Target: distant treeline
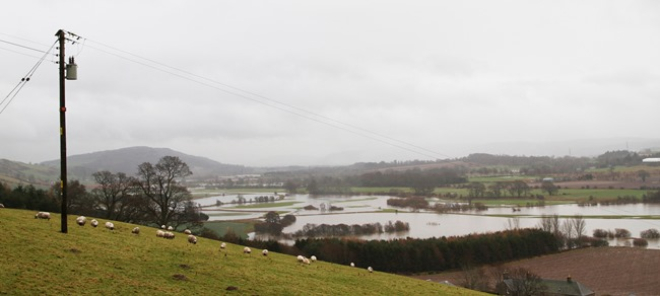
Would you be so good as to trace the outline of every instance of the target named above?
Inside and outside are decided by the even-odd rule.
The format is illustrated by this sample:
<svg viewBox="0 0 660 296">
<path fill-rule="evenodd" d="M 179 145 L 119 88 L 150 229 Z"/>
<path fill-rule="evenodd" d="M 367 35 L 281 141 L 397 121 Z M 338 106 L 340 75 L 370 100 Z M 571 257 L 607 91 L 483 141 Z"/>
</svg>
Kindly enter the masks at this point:
<svg viewBox="0 0 660 296">
<path fill-rule="evenodd" d="M 388 223 L 384 225 L 380 223 L 353 224 L 354 225 L 340 224 L 336 225 L 322 224 L 318 225 L 314 224 L 306 224 L 301 230 L 297 231 L 292 235 L 295 237 L 330 237 L 353 236 L 378 234 L 409 231 L 410 229 L 409 223 L 398 220 L 396 222 L 388 221 Z"/>
</svg>

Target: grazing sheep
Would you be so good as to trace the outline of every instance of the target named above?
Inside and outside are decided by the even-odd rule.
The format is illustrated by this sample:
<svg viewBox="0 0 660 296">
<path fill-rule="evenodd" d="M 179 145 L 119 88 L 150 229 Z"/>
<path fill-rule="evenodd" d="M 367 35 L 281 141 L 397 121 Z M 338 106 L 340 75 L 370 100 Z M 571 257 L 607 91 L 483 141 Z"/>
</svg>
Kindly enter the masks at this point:
<svg viewBox="0 0 660 296">
<path fill-rule="evenodd" d="M 350 264 L 351 267 L 355 267 L 355 265 L 352 261 Z"/>
<path fill-rule="evenodd" d="M 304 259 L 303 257 L 303 263 L 307 265 L 309 265 L 311 263 L 309 259 L 305 257 Z"/>
<path fill-rule="evenodd" d="M 0 208 L 5 208 L 4 204 L 0 203 Z"/>
<path fill-rule="evenodd" d="M 132 233 L 138 235 L 139 235 L 140 231 L 140 228 L 139 227 L 135 227 L 134 229 L 133 227 Z"/>
<path fill-rule="evenodd" d="M 301 256 L 303 255 L 298 255 L 297 257 L 297 261 L 301 263 L 304 261 L 305 257 Z"/>
<path fill-rule="evenodd" d="M 156 236 L 159 237 L 163 237 L 165 236 L 165 232 L 161 230 L 157 230 L 156 232 Z"/>
<path fill-rule="evenodd" d="M 262 251 L 262 255 L 264 256 L 268 256 L 269 251 L 267 249 L 263 249 Z"/>
<path fill-rule="evenodd" d="M 94 227 L 97 227 L 98 225 L 98 221 L 96 219 L 92 219 L 90 224 Z"/>
<path fill-rule="evenodd" d="M 164 238 L 169 239 L 174 239 L 175 237 L 174 233 L 170 232 L 164 232 Z"/>
<path fill-rule="evenodd" d="M 76 222 L 79 226 L 84 226 L 86 223 L 86 217 L 82 216 L 78 216 L 80 217 L 77 217 Z"/>
<path fill-rule="evenodd" d="M 226 243 L 222 242 L 220 245 L 221 250 L 222 249 L 225 249 L 226 247 Z"/>
<path fill-rule="evenodd" d="M 197 237 L 191 234 L 189 235 L 188 236 L 188 242 L 192 244 L 196 244 L 197 242 Z"/>
<path fill-rule="evenodd" d="M 37 218 L 42 219 L 46 219 L 50 220 L 51 217 L 49 212 L 39 212 L 35 214 L 35 219 Z"/>
<path fill-rule="evenodd" d="M 184 234 L 188 234 L 189 235 L 193 233 L 188 229 L 185 229 L 184 232 Z"/>
<path fill-rule="evenodd" d="M 244 247 L 243 252 L 245 254 L 251 254 L 251 249 L 248 247 Z"/>
<path fill-rule="evenodd" d="M 105 225 L 105 227 L 111 230 L 114 230 L 114 224 L 111 222 L 106 222 Z"/>
<path fill-rule="evenodd" d="M 373 269 L 370 265 L 367 269 L 369 273 L 373 273 Z"/>
<path fill-rule="evenodd" d="M 166 229 L 166 225 L 161 225 L 161 229 Z"/>
<path fill-rule="evenodd" d="M 313 255 L 310 257 L 310 258 L 312 262 L 315 262 L 317 259 L 317 257 Z"/>
<path fill-rule="evenodd" d="M 172 231 L 175 229 L 171 226 L 168 226 L 167 229 L 168 231 Z"/>
</svg>

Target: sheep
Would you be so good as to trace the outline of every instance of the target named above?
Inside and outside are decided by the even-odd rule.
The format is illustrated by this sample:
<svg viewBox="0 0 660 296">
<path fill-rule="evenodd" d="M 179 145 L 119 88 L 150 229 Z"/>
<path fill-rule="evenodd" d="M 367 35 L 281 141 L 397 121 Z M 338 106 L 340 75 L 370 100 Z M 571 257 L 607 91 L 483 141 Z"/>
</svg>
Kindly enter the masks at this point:
<svg viewBox="0 0 660 296">
<path fill-rule="evenodd" d="M 222 249 L 225 249 L 226 247 L 226 243 L 222 242 L 220 245 L 221 250 Z"/>
<path fill-rule="evenodd" d="M 109 229 L 110 230 L 114 230 L 114 224 L 111 222 L 106 222 L 105 225 L 105 227 Z"/>
<path fill-rule="evenodd" d="M 5 208 L 4 204 L 0 203 L 0 208 Z"/>
<path fill-rule="evenodd" d="M 161 230 L 157 230 L 156 232 L 156 236 L 159 237 L 163 237 L 165 236 L 165 232 Z"/>
<path fill-rule="evenodd" d="M 307 265 L 309 265 L 311 263 L 309 259 L 305 257 L 304 259 L 303 257 L 303 263 Z"/>
<path fill-rule="evenodd" d="M 197 237 L 191 234 L 189 235 L 188 236 L 188 242 L 192 244 L 196 244 L 197 242 Z"/>
<path fill-rule="evenodd" d="M 304 261 L 305 257 L 301 256 L 303 255 L 298 255 L 297 257 L 297 261 L 301 263 Z"/>
<path fill-rule="evenodd" d="M 172 231 L 175 229 L 171 226 L 168 226 L 167 229 L 168 231 Z"/>
<path fill-rule="evenodd" d="M 184 231 L 184 235 L 185 234 L 189 235 L 193 233 L 188 229 L 185 229 Z"/>
<path fill-rule="evenodd" d="M 174 239 L 175 237 L 174 233 L 167 231 L 169 232 L 164 232 L 164 238 L 169 239 Z"/>
<path fill-rule="evenodd" d="M 367 269 L 369 273 L 373 273 L 373 269 L 370 265 Z"/>
<path fill-rule="evenodd" d="M 92 225 L 90 226 L 97 227 L 98 225 L 98 221 L 96 219 L 92 219 L 90 224 Z"/>
<path fill-rule="evenodd" d="M 262 255 L 264 256 L 268 256 L 269 251 L 267 249 L 263 249 L 262 251 Z"/>
<path fill-rule="evenodd" d="M 244 246 L 243 253 L 246 254 L 251 254 L 251 250 L 250 248 L 246 246 L 245 248 Z"/>
<path fill-rule="evenodd" d="M 166 225 L 161 225 L 161 229 L 166 229 Z"/>
<path fill-rule="evenodd" d="M 355 267 L 355 266 L 354 262 L 351 262 L 350 265 L 350 267 Z"/>
<path fill-rule="evenodd" d="M 310 257 L 310 258 L 312 262 L 315 262 L 317 259 L 317 257 L 313 255 Z"/>
<path fill-rule="evenodd" d="M 35 214 L 35 219 L 37 218 L 42 219 L 46 219 L 50 220 L 51 217 L 49 212 L 39 212 Z"/>
<path fill-rule="evenodd" d="M 140 228 L 139 227 L 135 227 L 134 229 L 133 227 L 132 233 L 138 235 L 139 235 L 140 231 Z"/>
<path fill-rule="evenodd" d="M 86 217 L 82 216 L 78 216 L 80 217 L 77 217 L 76 222 L 79 226 L 84 226 L 86 223 Z"/>
</svg>

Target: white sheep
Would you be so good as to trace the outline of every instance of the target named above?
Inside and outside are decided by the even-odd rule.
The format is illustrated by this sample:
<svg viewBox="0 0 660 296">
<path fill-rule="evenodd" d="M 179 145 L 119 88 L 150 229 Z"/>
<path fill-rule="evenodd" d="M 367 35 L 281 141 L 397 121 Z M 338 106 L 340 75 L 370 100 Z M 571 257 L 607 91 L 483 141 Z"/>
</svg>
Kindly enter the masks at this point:
<svg viewBox="0 0 660 296">
<path fill-rule="evenodd" d="M 311 263 L 309 259 L 305 257 L 304 259 L 303 257 L 303 263 L 309 265 Z"/>
<path fill-rule="evenodd" d="M 164 238 L 169 239 L 174 239 L 175 237 L 174 233 L 170 232 L 164 232 Z"/>
<path fill-rule="evenodd" d="M 138 235 L 139 235 L 140 231 L 140 228 L 139 227 L 135 227 L 134 229 L 133 227 L 132 233 Z"/>
<path fill-rule="evenodd" d="M 350 267 L 355 267 L 355 265 L 352 261 L 350 264 Z"/>
<path fill-rule="evenodd" d="M 175 229 L 171 226 L 168 226 L 167 230 L 169 231 L 173 231 Z"/>
<path fill-rule="evenodd" d="M 246 246 L 245 248 L 244 246 L 243 253 L 246 254 L 251 254 L 251 250 L 250 248 Z"/>
<path fill-rule="evenodd" d="M 161 225 L 161 229 L 166 229 L 166 225 Z"/>
<path fill-rule="evenodd" d="M 82 216 L 80 216 L 76 218 L 76 223 L 80 226 L 84 226 L 86 222 L 86 217 Z"/>
<path fill-rule="evenodd" d="M 297 261 L 301 263 L 304 261 L 305 257 L 301 256 L 303 255 L 298 255 L 297 257 Z"/>
<path fill-rule="evenodd" d="M 111 222 L 106 222 L 105 225 L 105 227 L 111 230 L 114 230 L 114 224 Z"/>
<path fill-rule="evenodd" d="M 50 220 L 51 217 L 49 212 L 39 212 L 35 214 L 35 219 L 37 218 L 42 219 L 46 219 Z"/>
<path fill-rule="evenodd" d="M 197 237 L 191 234 L 189 235 L 188 236 L 188 242 L 192 244 L 196 244 L 197 242 Z"/>
<path fill-rule="evenodd" d="M 220 245 L 221 250 L 222 249 L 225 249 L 226 247 L 226 243 L 222 242 Z"/>
<path fill-rule="evenodd" d="M 267 249 L 263 249 L 262 251 L 262 255 L 264 256 L 268 256 L 269 251 Z"/>
<path fill-rule="evenodd" d="M 369 273 L 373 273 L 373 269 L 370 265 L 367 269 Z"/>
<path fill-rule="evenodd" d="M 94 227 L 97 227 L 98 225 L 98 221 L 96 219 L 92 219 L 90 224 Z"/>
<path fill-rule="evenodd" d="M 4 204 L 0 203 L 0 208 L 5 208 Z"/>
<path fill-rule="evenodd" d="M 313 255 L 310 257 L 310 258 L 312 262 L 315 262 L 317 259 L 317 257 Z"/>
<path fill-rule="evenodd" d="M 165 232 L 161 230 L 157 230 L 156 232 L 156 236 L 159 237 L 163 237 L 165 236 Z"/>
<path fill-rule="evenodd" d="M 184 235 L 185 234 L 189 235 L 193 233 L 188 229 L 185 229 L 184 231 Z"/>
</svg>

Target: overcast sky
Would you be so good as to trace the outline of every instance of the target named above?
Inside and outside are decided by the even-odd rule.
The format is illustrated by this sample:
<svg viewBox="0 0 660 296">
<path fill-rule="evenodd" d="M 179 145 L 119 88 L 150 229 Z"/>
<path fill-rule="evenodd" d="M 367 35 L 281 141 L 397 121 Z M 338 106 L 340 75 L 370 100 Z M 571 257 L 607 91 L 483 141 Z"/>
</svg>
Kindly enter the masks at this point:
<svg viewBox="0 0 660 296">
<path fill-rule="evenodd" d="M 56 40 L 55 33 L 60 28 L 83 37 L 77 44 L 66 43 L 66 57 L 74 56 L 78 65 L 78 80 L 66 82 L 68 155 L 138 146 L 164 147 L 226 163 L 253 166 L 350 164 L 355 162 L 455 158 L 478 152 L 517 155 L 586 155 L 598 151 L 660 147 L 660 1 L 159 1 L 6 1 L 0 10 L 0 99 L 4 99 L 44 53 Z M 0 114 L 0 158 L 26 162 L 39 162 L 59 158 L 59 112 L 58 69 L 53 50 L 31 79 Z"/>
</svg>

